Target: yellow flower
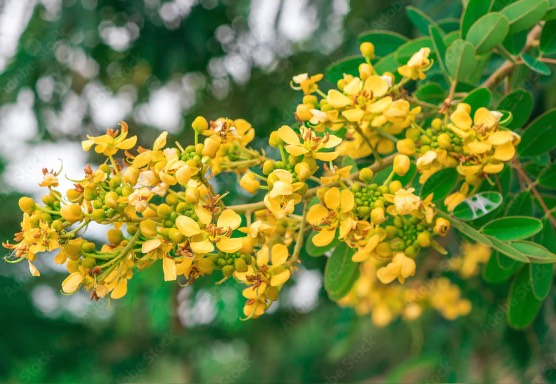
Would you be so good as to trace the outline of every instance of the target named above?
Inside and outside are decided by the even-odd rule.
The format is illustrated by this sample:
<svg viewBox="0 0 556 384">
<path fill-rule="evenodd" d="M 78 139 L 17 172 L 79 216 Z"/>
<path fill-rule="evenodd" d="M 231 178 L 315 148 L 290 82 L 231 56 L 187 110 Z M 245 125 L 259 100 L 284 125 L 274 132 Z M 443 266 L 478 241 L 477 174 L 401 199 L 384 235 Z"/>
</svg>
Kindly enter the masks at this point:
<svg viewBox="0 0 556 384">
<path fill-rule="evenodd" d="M 84 151 L 89 151 L 94 145 L 96 153 L 101 153 L 106 156 L 111 156 L 117 153 L 118 150 L 127 150 L 132 148 L 136 145 L 137 137 L 135 136 L 127 139 L 128 131 L 128 126 L 124 121 L 120 122 L 121 132 L 108 129 L 105 135 L 95 137 L 87 135 L 88 140 L 82 141 L 82 147 Z"/>
<path fill-rule="evenodd" d="M 446 206 L 449 212 L 452 212 L 455 208 L 458 205 L 462 202 L 468 197 L 469 191 L 469 184 L 465 183 L 464 182 L 458 191 L 451 194 L 445 198 L 444 203 Z"/>
<path fill-rule="evenodd" d="M 266 271 L 270 278 L 269 285 L 275 287 L 279 287 L 285 284 L 289 279 L 291 275 L 291 270 L 286 265 L 289 256 L 287 247 L 283 244 L 273 244 L 271 249 L 265 244 L 257 253 L 256 261 L 259 268 L 263 266 L 267 266 Z"/>
<path fill-rule="evenodd" d="M 384 284 L 388 284 L 397 279 L 400 283 L 404 283 L 405 279 L 411 276 L 415 275 L 416 266 L 415 261 L 411 258 L 400 252 L 395 255 L 391 262 L 384 267 L 378 269 L 377 274 L 377 278 Z"/>
<path fill-rule="evenodd" d="M 354 227 L 356 223 L 352 211 L 354 207 L 354 197 L 352 192 L 347 189 L 340 190 L 336 186 L 325 192 L 321 204 L 313 205 L 309 210 L 307 214 L 307 221 L 320 232 L 312 238 L 314 245 L 321 247 L 328 245 L 335 239 L 337 227 L 339 231 L 338 237 L 341 239 L 345 238 Z"/>
<path fill-rule="evenodd" d="M 332 168 L 324 167 L 324 175 L 320 177 L 320 179 L 323 185 L 327 185 L 337 183 L 341 180 L 345 180 L 349 177 L 352 167 L 351 165 L 340 168 L 336 166 Z"/>
<path fill-rule="evenodd" d="M 306 73 L 304 73 L 295 76 L 292 78 L 292 88 L 297 89 L 301 89 L 306 95 L 311 94 L 317 91 L 318 87 L 317 83 L 323 78 L 323 75 L 321 74 L 310 76 Z M 299 88 L 294 85 L 295 83 Z"/>
<path fill-rule="evenodd" d="M 254 139 L 255 131 L 249 122 L 243 119 L 237 119 L 233 120 L 224 118 L 220 118 L 215 121 L 210 121 L 210 129 L 203 132 L 204 135 L 211 136 L 216 136 L 220 138 L 222 143 L 230 143 L 235 142 L 244 147 Z"/>
<path fill-rule="evenodd" d="M 306 184 L 298 182 L 293 183 L 293 176 L 289 171 L 282 169 L 276 169 L 268 177 L 270 189 L 264 199 L 265 206 L 277 217 L 280 218 L 284 217 L 289 214 L 293 213 L 296 204 L 301 201 L 301 195 L 297 192 Z"/>
<path fill-rule="evenodd" d="M 477 275 L 479 271 L 480 264 L 487 263 L 492 253 L 491 248 L 483 244 L 477 243 L 463 242 L 461 245 L 461 256 L 452 258 L 449 263 L 450 270 L 456 271 L 465 279 L 467 279 Z"/>
<path fill-rule="evenodd" d="M 413 80 L 423 79 L 427 76 L 423 73 L 430 68 L 431 62 L 428 57 L 430 53 L 430 48 L 426 47 L 421 49 L 411 57 L 407 64 L 398 68 L 398 71 L 402 76 L 407 77 Z"/>
<path fill-rule="evenodd" d="M 267 244 L 263 245 L 256 255 L 256 267 L 249 266 L 247 272 L 235 272 L 234 276 L 240 281 L 251 286 L 243 290 L 243 296 L 248 299 L 244 307 L 244 314 L 249 318 L 255 318 L 261 316 L 269 306 L 271 302 L 277 300 L 280 287 L 284 285 L 289 279 L 291 275 L 292 267 L 287 263 L 289 255 L 287 247 L 283 244 L 278 243 L 273 245 L 271 249 Z"/>
<path fill-rule="evenodd" d="M 331 161 L 336 159 L 339 154 L 337 151 L 331 152 L 319 152 L 320 150 L 333 148 L 340 144 L 342 139 L 336 136 L 327 133 L 322 137 L 317 136 L 312 130 L 302 127 L 300 129 L 300 136 L 293 129 L 285 125 L 278 129 L 278 136 L 287 144 L 285 148 L 287 152 L 294 156 L 302 156 L 311 157 L 323 161 Z"/>
<path fill-rule="evenodd" d="M 410 214 L 419 209 L 421 203 L 421 199 L 413 193 L 416 190 L 413 188 L 406 190 L 402 188 L 397 191 L 394 195 L 389 194 L 385 194 L 384 196 L 386 200 L 394 204 L 394 205 L 389 206 L 387 210 L 390 215 L 406 215 Z"/>
<path fill-rule="evenodd" d="M 39 186 L 44 187 L 57 187 L 59 184 L 58 177 L 57 179 L 58 174 L 57 174 L 52 171 L 49 172 L 45 167 L 42 171 L 43 173 L 43 179 Z"/>
</svg>

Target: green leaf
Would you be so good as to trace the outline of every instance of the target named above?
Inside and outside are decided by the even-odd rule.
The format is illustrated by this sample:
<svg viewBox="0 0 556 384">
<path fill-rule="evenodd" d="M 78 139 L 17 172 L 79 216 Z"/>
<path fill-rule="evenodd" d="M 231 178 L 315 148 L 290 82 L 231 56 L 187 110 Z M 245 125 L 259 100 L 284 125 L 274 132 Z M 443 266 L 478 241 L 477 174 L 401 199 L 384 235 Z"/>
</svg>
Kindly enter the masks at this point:
<svg viewBox="0 0 556 384">
<path fill-rule="evenodd" d="M 464 221 L 474 220 L 487 214 L 493 211 L 499 207 L 503 200 L 502 195 L 497 192 L 481 192 L 466 199 L 458 205 L 455 208 L 453 212 L 454 217 Z"/>
<path fill-rule="evenodd" d="M 532 217 L 515 216 L 513 217 L 504 217 L 492 221 L 483 226 L 481 232 L 487 235 L 492 236 L 500 240 L 507 241 L 526 239 L 542 231 L 543 225 L 541 221 Z"/>
<path fill-rule="evenodd" d="M 417 28 L 421 34 L 425 36 L 429 34 L 429 26 L 436 24 L 429 16 L 419 9 L 412 6 L 406 6 L 406 13 L 409 19 Z"/>
<path fill-rule="evenodd" d="M 556 53 L 556 20 L 554 20 L 546 23 L 543 28 L 540 40 L 540 44 L 539 48 L 543 54 L 548 54 L 548 55 Z"/>
<path fill-rule="evenodd" d="M 447 33 L 457 32 L 459 36 L 460 23 L 460 19 L 458 18 L 445 18 L 447 19 L 442 19 L 437 21 L 436 23 L 441 29 L 444 33 L 449 34 Z"/>
<path fill-rule="evenodd" d="M 327 262 L 324 273 L 324 286 L 331 300 L 335 301 L 339 300 L 347 294 L 353 285 L 359 274 L 359 265 L 351 260 L 355 249 L 349 248 L 344 242 L 336 248 Z"/>
<path fill-rule="evenodd" d="M 431 24 L 429 27 L 429 32 L 431 37 L 438 61 L 443 72 L 448 77 L 447 67 L 446 69 L 445 60 L 446 52 L 447 48 L 444 40 L 444 36 L 438 26 Z"/>
<path fill-rule="evenodd" d="M 499 253 L 496 254 L 496 259 L 498 264 L 502 269 L 507 270 L 511 269 L 518 270 L 516 269 L 518 268 L 514 269 L 516 264 L 521 265 L 523 264 L 516 260 Z"/>
<path fill-rule="evenodd" d="M 544 20 L 549 21 L 556 19 L 556 0 L 549 0 L 548 3 L 548 8 L 546 13 L 544 17 Z"/>
<path fill-rule="evenodd" d="M 556 167 L 555 165 L 551 165 L 551 167 L 541 174 L 538 183 L 542 186 L 546 188 L 552 189 L 556 189 Z"/>
<path fill-rule="evenodd" d="M 470 0 L 467 5 L 463 14 L 461 21 L 461 38 L 466 40 L 468 32 L 471 27 L 475 22 L 489 11 L 490 2 L 483 0 Z"/>
<path fill-rule="evenodd" d="M 437 83 L 426 83 L 418 88 L 415 92 L 414 95 L 418 100 L 429 103 L 434 104 L 439 104 L 443 102 L 446 98 L 447 94 L 445 90 Z"/>
<path fill-rule="evenodd" d="M 543 18 L 548 8 L 548 4 L 547 0 L 521 0 L 507 6 L 500 12 L 509 19 L 510 25 L 510 33 L 513 34 L 531 28 Z"/>
<path fill-rule="evenodd" d="M 525 255 L 534 263 L 552 263 L 556 262 L 556 254 L 549 251 L 544 247 L 536 243 L 529 241 L 517 241 L 511 243 L 511 246 L 516 249 L 521 253 Z"/>
<path fill-rule="evenodd" d="M 445 35 L 444 41 L 446 46 L 450 46 L 453 42 L 459 38 L 459 31 L 455 31 Z"/>
<path fill-rule="evenodd" d="M 484 244 L 505 255 L 515 260 L 526 263 L 529 263 L 529 259 L 524 255 L 507 243 L 490 236 L 484 234 L 462 221 L 458 220 L 442 211 L 437 211 L 437 216 L 450 220 L 454 228 L 464 235 L 477 242 Z"/>
<path fill-rule="evenodd" d="M 455 168 L 446 168 L 437 172 L 430 176 L 424 184 L 421 190 L 420 195 L 422 198 L 426 198 L 430 193 L 434 193 L 434 200 L 436 201 L 444 199 L 455 187 L 458 181 L 459 175 Z"/>
<path fill-rule="evenodd" d="M 330 65 L 326 68 L 325 73 L 327 78 L 330 82 L 335 83 L 339 80 L 342 79 L 344 74 L 349 74 L 355 76 L 359 76 L 359 70 L 358 72 L 359 65 L 366 62 L 364 58 L 359 55 L 354 56 L 350 56 L 335 62 Z"/>
<path fill-rule="evenodd" d="M 504 41 L 509 31 L 509 22 L 506 16 L 499 13 L 488 13 L 480 18 L 472 25 L 467 34 L 466 40 L 474 45 L 476 54 L 490 53 L 493 49 Z"/>
<path fill-rule="evenodd" d="M 553 276 L 553 272 L 554 266 L 551 264 L 541 264 L 533 263 L 529 265 L 530 279 L 531 286 L 533 295 L 539 300 L 544 300 L 548 296 L 552 284 Z"/>
<path fill-rule="evenodd" d="M 530 262 L 526 255 L 523 254 L 518 250 L 507 243 L 503 241 L 497 239 L 493 237 L 488 237 L 492 245 L 492 247 L 506 256 L 518 261 L 525 263 L 529 263 Z"/>
<path fill-rule="evenodd" d="M 319 232 L 312 230 L 306 240 L 305 247 L 307 254 L 314 257 L 319 257 L 324 255 L 328 251 L 332 249 L 337 246 L 341 242 L 336 235 L 334 239 L 329 245 L 322 247 L 315 246 L 312 240 L 313 238 Z"/>
<path fill-rule="evenodd" d="M 525 328 L 531 324 L 538 313 L 542 305 L 542 301 L 537 299 L 533 294 L 529 279 L 529 268 L 522 268 L 515 278 L 510 291 L 507 302 L 507 320 L 509 325 L 514 328 L 519 329 Z"/>
<path fill-rule="evenodd" d="M 533 209 L 532 196 L 530 191 L 523 191 L 516 197 L 511 202 L 508 206 L 506 210 L 506 215 L 513 216 L 533 216 Z"/>
<path fill-rule="evenodd" d="M 504 48 L 513 55 L 516 56 L 520 54 L 524 48 L 526 44 L 528 31 L 527 30 L 514 34 L 509 34 L 506 38 L 503 43 Z"/>
<path fill-rule="evenodd" d="M 476 111 L 481 107 L 488 108 L 492 97 L 492 93 L 489 89 L 485 88 L 477 88 L 471 92 L 464 98 L 463 102 L 468 104 L 472 107 L 471 115 L 473 116 Z"/>
<path fill-rule="evenodd" d="M 513 259 L 507 257 L 498 253 L 494 253 L 486 264 L 483 270 L 483 279 L 487 282 L 493 284 L 498 284 L 508 280 L 523 264 Z M 509 268 L 502 268 L 498 260 L 501 258 L 505 260 L 509 260 L 510 264 Z"/>
<path fill-rule="evenodd" d="M 465 81 L 473 72 L 477 64 L 473 45 L 470 43 L 460 39 L 456 39 L 447 49 L 446 54 L 446 66 L 449 73 L 454 81 Z"/>
<path fill-rule="evenodd" d="M 430 37 L 422 37 L 415 39 L 411 40 L 405 43 L 397 49 L 396 54 L 396 59 L 399 64 L 406 64 L 412 56 L 416 53 L 422 48 L 428 48 L 431 50 L 430 59 L 436 59 L 436 52 L 435 54 L 432 41 Z"/>
<path fill-rule="evenodd" d="M 547 111 L 532 122 L 529 125 L 523 134 L 521 142 L 518 148 L 518 154 L 521 156 L 534 156 L 546 153 L 556 148 L 556 109 L 552 109 Z"/>
<path fill-rule="evenodd" d="M 523 53 L 525 54 L 521 54 L 521 58 L 522 58 L 524 63 L 528 68 L 537 73 L 544 76 L 549 76 L 552 72 L 550 68 L 544 63 L 537 58 L 534 57 L 528 54 Z"/>
<path fill-rule="evenodd" d="M 397 68 L 399 67 L 399 63 L 397 60 L 396 52 L 392 52 L 392 53 L 384 57 L 374 64 L 374 67 L 377 73 L 381 74 L 385 72 L 389 72 L 397 74 Z"/>
<path fill-rule="evenodd" d="M 375 48 L 375 55 L 378 59 L 386 56 L 395 51 L 402 45 L 408 41 L 408 38 L 400 34 L 394 32 L 378 30 L 379 31 L 370 31 L 364 32 L 358 36 L 358 40 L 360 44 L 364 42 L 370 42 L 374 44 Z"/>
<path fill-rule="evenodd" d="M 505 96 L 500 102 L 497 107 L 497 110 L 506 110 L 511 112 L 513 117 L 511 123 L 504 125 L 511 129 L 522 128 L 529 118 L 533 110 L 533 98 L 530 92 L 522 89 L 517 89 Z"/>
</svg>

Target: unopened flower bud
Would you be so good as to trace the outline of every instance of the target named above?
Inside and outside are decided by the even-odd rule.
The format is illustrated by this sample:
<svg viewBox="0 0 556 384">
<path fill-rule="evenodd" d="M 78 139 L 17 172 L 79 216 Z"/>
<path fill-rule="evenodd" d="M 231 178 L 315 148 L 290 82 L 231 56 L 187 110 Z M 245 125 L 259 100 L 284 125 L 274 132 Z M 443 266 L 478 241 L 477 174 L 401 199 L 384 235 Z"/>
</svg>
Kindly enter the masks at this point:
<svg viewBox="0 0 556 384">
<path fill-rule="evenodd" d="M 419 233 L 417 237 L 417 243 L 418 243 L 420 247 L 429 247 L 431 244 L 432 238 L 430 232 L 426 231 Z"/>
<path fill-rule="evenodd" d="M 200 272 L 204 274 L 208 274 L 212 273 L 214 268 L 214 264 L 212 260 L 208 258 L 203 258 L 198 261 L 197 266 L 197 267 Z"/>
<path fill-rule="evenodd" d="M 211 158 L 215 157 L 220 147 L 221 143 L 221 141 L 219 137 L 215 136 L 210 136 L 205 139 L 204 143 L 204 147 L 202 153 L 202 155 L 207 156 Z"/>
<path fill-rule="evenodd" d="M 451 145 L 451 140 L 449 134 L 445 133 L 443 133 L 439 135 L 437 139 L 439 147 L 446 150 L 450 149 Z"/>
<path fill-rule="evenodd" d="M 82 220 L 83 216 L 83 213 L 81 208 L 79 204 L 71 204 L 69 205 L 64 205 L 61 209 L 59 214 L 63 217 L 62 218 L 71 223 L 76 222 Z"/>
<path fill-rule="evenodd" d="M 277 147 L 283 145 L 284 145 L 284 143 L 282 139 L 279 136 L 277 131 L 273 131 L 270 135 L 269 140 L 269 145 L 273 147 Z"/>
<path fill-rule="evenodd" d="M 133 186 L 136 184 L 139 177 L 140 173 L 138 169 L 132 166 L 130 166 L 125 169 L 123 177 L 124 181 L 125 182 Z"/>
<path fill-rule="evenodd" d="M 397 149 L 399 153 L 405 155 L 410 156 L 415 154 L 415 142 L 411 139 L 401 139 L 403 140 L 399 140 L 396 144 Z"/>
<path fill-rule="evenodd" d="M 240 180 L 240 186 L 248 192 L 253 194 L 257 192 L 259 190 L 260 184 L 259 180 L 255 177 L 254 173 L 250 172 L 246 172 Z"/>
<path fill-rule="evenodd" d="M 440 118 L 436 118 L 432 121 L 431 125 L 433 129 L 438 130 L 442 127 L 442 120 Z"/>
<path fill-rule="evenodd" d="M 268 175 L 274 171 L 276 167 L 275 166 L 275 161 L 273 160 L 266 160 L 263 164 L 263 174 Z"/>
<path fill-rule="evenodd" d="M 400 181 L 399 180 L 395 180 L 391 182 L 388 187 L 389 187 L 389 192 L 393 194 L 395 193 L 402 188 L 402 185 Z"/>
<path fill-rule="evenodd" d="M 141 221 L 139 226 L 141 231 L 141 234 L 146 237 L 152 238 L 157 236 L 157 224 L 154 220 L 150 219 L 146 219 L 146 220 Z"/>
<path fill-rule="evenodd" d="M 400 176 L 404 176 L 409 171 L 411 163 L 409 157 L 405 155 L 401 154 L 399 154 L 395 156 L 393 165 L 393 169 L 396 174 Z"/>
<path fill-rule="evenodd" d="M 365 63 L 361 63 L 363 64 L 360 64 L 358 69 L 359 71 L 360 77 L 362 80 L 366 80 L 368 78 L 373 75 L 373 67 L 369 64 Z"/>
<path fill-rule="evenodd" d="M 375 49 L 374 45 L 370 42 L 363 42 L 360 46 L 360 51 L 363 56 L 368 59 L 374 59 L 375 57 Z"/>
<path fill-rule="evenodd" d="M 104 200 L 105 203 L 107 207 L 112 208 L 117 208 L 118 206 L 118 202 L 119 196 L 116 192 L 112 191 L 106 193 Z"/>
<path fill-rule="evenodd" d="M 119 244 L 124 238 L 122 231 L 118 229 L 113 228 L 108 231 L 107 236 L 108 242 L 112 244 Z"/>
<path fill-rule="evenodd" d="M 36 206 L 35 202 L 32 198 L 28 197 L 21 197 L 19 200 L 18 204 L 20 209 L 24 212 L 30 214 L 32 213 Z"/>
<path fill-rule="evenodd" d="M 309 166 L 306 162 L 301 162 L 297 164 L 296 164 L 294 168 L 295 172 L 297 175 L 297 179 L 300 181 L 304 181 L 308 179 L 313 175 Z"/>
<path fill-rule="evenodd" d="M 365 183 L 369 183 L 372 179 L 374 176 L 374 172 L 369 168 L 364 168 L 360 171 L 359 178 L 360 180 Z"/>
<path fill-rule="evenodd" d="M 445 236 L 451 225 L 449 221 L 443 218 L 437 218 L 435 224 L 434 229 L 434 233 L 439 235 L 441 236 Z"/>
<path fill-rule="evenodd" d="M 385 216 L 384 208 L 380 207 L 376 207 L 378 208 L 373 208 L 370 215 L 372 223 L 379 225 L 385 222 L 386 221 Z"/>
<path fill-rule="evenodd" d="M 247 263 L 241 258 L 237 258 L 234 263 L 235 269 L 238 272 L 242 273 L 247 272 L 248 268 Z"/>
<path fill-rule="evenodd" d="M 199 117 L 196 117 L 192 124 L 192 128 L 197 132 L 202 132 L 208 129 L 208 124 L 207 120 L 203 117 L 201 116 L 197 116 Z"/>
<path fill-rule="evenodd" d="M 196 204 L 199 200 L 200 196 L 200 192 L 199 188 L 195 187 L 187 187 L 185 193 L 185 198 L 188 203 L 192 204 Z"/>
</svg>

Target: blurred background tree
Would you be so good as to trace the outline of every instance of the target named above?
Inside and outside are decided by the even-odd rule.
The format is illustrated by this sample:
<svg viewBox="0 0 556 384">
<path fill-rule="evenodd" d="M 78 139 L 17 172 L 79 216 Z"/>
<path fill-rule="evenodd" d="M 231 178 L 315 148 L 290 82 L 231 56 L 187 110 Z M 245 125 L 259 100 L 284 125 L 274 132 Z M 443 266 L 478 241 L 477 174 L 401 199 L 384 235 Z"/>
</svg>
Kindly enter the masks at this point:
<svg viewBox="0 0 556 384">
<path fill-rule="evenodd" d="M 409 36 L 416 34 L 402 9 L 411 3 L 438 19 L 458 18 L 463 5 L 458 1 L 300 0 L 0 0 L 0 157 L 1 185 L 0 236 L 5 240 L 18 229 L 20 217 L 16 202 L 23 192 L 37 195 L 41 167 L 59 169 L 61 158 L 68 178 L 79 174 L 86 164 L 100 159 L 81 153 L 80 140 L 87 134 L 97 134 L 125 119 L 146 144 L 164 130 L 183 143 L 191 142 L 188 127 L 195 116 L 245 118 L 257 128 L 257 144 L 264 148 L 270 130 L 293 121 L 293 112 L 299 96 L 287 85 L 294 74 L 319 72 L 336 59 L 357 52 L 357 34 L 370 29 L 387 29 Z M 254 321 L 241 322 L 242 294 L 230 284 L 214 289 L 214 280 L 184 288 L 160 280 L 161 268 L 144 271 L 130 282 L 129 293 L 125 300 L 91 302 L 84 291 L 66 298 L 57 290 L 63 278 L 60 267 L 42 257 L 42 279 L 32 279 L 23 266 L 0 266 L 0 380 L 8 382 L 128 382 L 132 381 L 201 382 L 347 382 L 372 380 L 402 382 L 489 381 L 554 381 L 556 367 L 554 302 L 551 298 L 531 329 L 520 333 L 506 328 L 503 307 L 508 285 L 488 286 L 478 278 L 463 287 L 475 306 L 472 315 L 451 323 L 432 313 L 412 323 L 397 322 L 385 329 L 375 329 L 368 318 L 358 318 L 352 310 L 340 308 L 329 301 L 322 289 L 321 274 L 325 261 L 304 256 L 304 266 L 272 313 Z M 538 108 L 555 105 L 555 90 L 544 83 L 536 89 Z M 227 198 L 241 203 L 250 197 L 234 189 Z"/>
</svg>

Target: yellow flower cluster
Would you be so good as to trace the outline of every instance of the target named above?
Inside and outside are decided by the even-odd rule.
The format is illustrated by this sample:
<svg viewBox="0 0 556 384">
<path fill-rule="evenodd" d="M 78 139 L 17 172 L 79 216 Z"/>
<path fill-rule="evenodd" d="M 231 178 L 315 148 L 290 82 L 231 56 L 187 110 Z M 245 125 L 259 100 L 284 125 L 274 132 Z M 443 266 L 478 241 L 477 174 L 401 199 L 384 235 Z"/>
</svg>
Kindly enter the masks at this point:
<svg viewBox="0 0 556 384">
<path fill-rule="evenodd" d="M 423 281 L 416 281 L 403 285 L 384 285 L 375 277 L 380 269 L 378 260 L 368 259 L 360 265 L 361 275 L 355 282 L 351 290 L 339 303 L 340 305 L 353 307 L 359 315 L 370 315 L 372 323 L 378 327 L 384 327 L 399 317 L 407 321 L 418 319 L 426 309 L 434 309 L 447 319 L 452 320 L 469 313 L 471 309 L 471 303 L 467 300 L 462 298 L 460 289 L 446 278 L 433 278 Z"/>
<path fill-rule="evenodd" d="M 502 126 L 505 121 L 501 121 L 502 113 L 481 107 L 471 116 L 471 105 L 460 102 L 456 107 L 447 124 L 438 118 L 433 120 L 429 129 L 424 130 L 416 125 L 406 131 L 406 138 L 397 142 L 397 148 L 400 153 L 416 157 L 416 162 L 420 175 L 420 182 L 423 183 L 433 174 L 444 168 L 455 168 L 465 181 L 460 191 L 448 197 L 445 203 L 451 210 L 469 195 L 469 185 L 479 187 L 482 182 L 493 174 L 499 173 L 504 169 L 504 165 L 513 159 L 516 153 L 516 147 L 520 141 L 520 136 L 514 132 Z"/>
<path fill-rule="evenodd" d="M 168 133 L 162 132 L 150 148 L 137 147 L 137 136 L 128 137 L 128 126 L 122 122 L 120 131 L 109 129 L 104 136 L 88 136 L 81 146 L 107 157 L 99 167 L 86 166 L 83 177 L 63 194 L 57 190 L 59 172 L 44 170 L 41 186 L 49 189 L 41 204 L 25 196 L 19 202 L 24 217 L 13 243 L 3 243 L 11 252 L 6 261 L 15 262 L 26 260 L 33 275 L 40 275 L 35 265 L 38 253 L 59 250 L 54 262 L 65 265 L 69 273 L 62 283 L 63 292 L 69 295 L 83 288 L 91 293 L 91 299 L 124 297 L 134 273 L 159 264 L 164 280 L 190 284 L 202 276 L 219 273 L 221 282 L 230 279 L 243 287 L 245 317 L 258 318 L 270 307 L 299 265 L 304 242 L 312 240 L 314 246 L 332 248 L 337 239 L 352 249 L 352 261 L 360 264 L 361 276 L 342 304 L 354 306 L 359 313 L 372 313 L 373 323 L 383 326 L 399 315 L 413 320 L 426 308 L 434 308 L 450 319 L 469 312 L 470 303 L 460 297 L 459 289 L 443 279 L 405 281 L 420 272 L 418 266 L 426 256 L 419 251 L 430 248 L 446 254 L 437 237 L 445 236 L 451 223 L 437 216 L 431 195 L 421 198 L 405 177 L 416 165 L 422 181 L 444 167 L 455 167 L 465 180 L 461 190 L 449 198 L 450 207 L 468 193 L 469 185 L 477 185 L 480 178 L 499 171 L 513 156 L 520 137 L 501 127 L 500 114 L 481 108 L 471 121 L 469 105 L 459 103 L 447 124 L 436 118 L 426 131 L 417 124 L 422 106 L 413 106 L 403 85 L 412 80 L 423 79 L 431 64 L 428 48 L 421 49 L 395 74 L 377 74 L 372 64 L 374 45 L 365 42 L 360 49 L 367 62 L 359 66 L 359 76 L 344 75 L 335 88 L 325 93 L 318 87 L 323 75 L 297 75 L 291 85 L 305 94 L 295 113 L 298 123 L 283 126 L 269 135 L 269 152 L 279 153 L 279 158 L 268 158 L 263 150 L 250 148 L 256 130 L 244 119 L 219 118 L 210 122 L 199 116 L 191 124 L 196 139 L 190 146 L 168 145 Z M 257 202 L 235 206 L 225 205 L 227 193 L 217 194 L 215 177 L 225 171 L 236 175 L 240 186 L 250 194 L 261 194 Z M 85 239 L 86 230 L 92 222 L 109 227 L 106 243 L 99 245 Z M 476 260 L 463 259 L 460 272 L 466 277 L 474 274 L 486 251 L 482 250 Z M 373 172 L 393 165 L 390 174 L 379 180 Z M 372 155 L 376 162 L 355 161 Z M 384 158 L 379 157 L 393 152 L 397 146 L 398 154 Z"/>
<path fill-rule="evenodd" d="M 425 77 L 424 72 L 432 66 L 428 58 L 430 52 L 429 48 L 423 48 L 412 57 L 406 65 L 400 67 L 398 71 L 403 77 L 399 83 L 395 83 L 396 77 L 391 73 L 378 74 L 370 62 L 369 43 L 362 44 L 361 50 L 368 62 L 359 66 L 359 77 L 345 74 L 337 83 L 337 89 L 331 89 L 326 94 L 320 90 L 317 83 L 323 77 L 319 75 L 310 77 L 306 74 L 294 77 L 292 84 L 294 88 L 304 91 L 303 103 L 298 105 L 296 111 L 296 118 L 318 132 L 346 130 L 345 137 L 338 150 L 341 155 L 356 159 L 366 157 L 372 153 L 385 154 L 391 153 L 395 148 L 394 135 L 400 134 L 414 122 L 416 117 L 421 112 L 421 107 L 413 107 L 400 91 L 402 85 L 411 79 L 421 79 Z"/>
</svg>

